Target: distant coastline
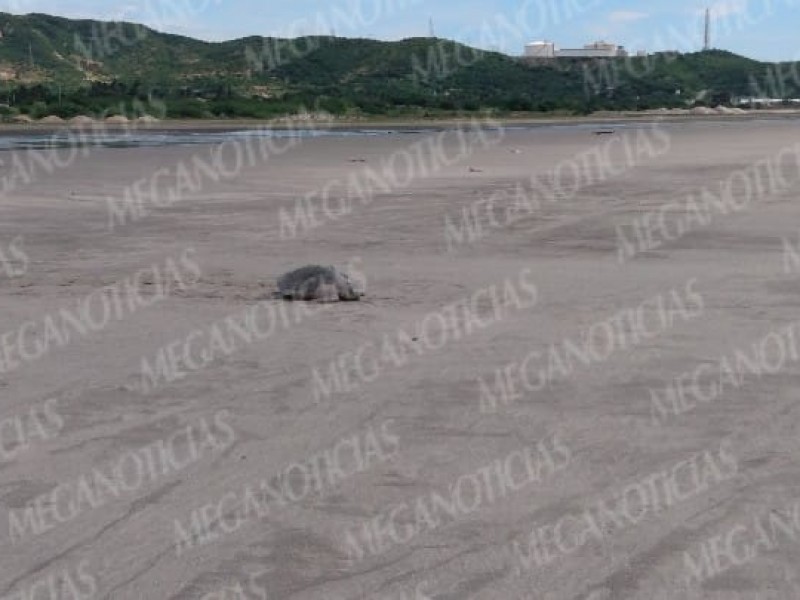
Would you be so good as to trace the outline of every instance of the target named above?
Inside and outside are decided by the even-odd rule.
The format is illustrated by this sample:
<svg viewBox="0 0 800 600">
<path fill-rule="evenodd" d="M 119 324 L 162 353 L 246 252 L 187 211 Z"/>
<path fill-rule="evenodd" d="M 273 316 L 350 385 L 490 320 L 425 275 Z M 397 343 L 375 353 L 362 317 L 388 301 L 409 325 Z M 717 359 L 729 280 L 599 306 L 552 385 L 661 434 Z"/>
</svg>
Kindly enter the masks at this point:
<svg viewBox="0 0 800 600">
<path fill-rule="evenodd" d="M 147 124 L 78 126 L 64 124 L 0 125 L 0 155 L 8 152 L 45 151 L 76 147 L 129 148 L 149 148 L 214 145 L 234 140 L 245 140 L 246 136 L 288 138 L 296 137 L 317 138 L 365 138 L 426 135 L 462 127 L 471 122 L 471 118 L 422 120 L 396 119 L 318 123 L 303 122 L 292 125 L 284 122 L 245 120 L 168 120 Z M 594 132 L 610 133 L 660 124 L 667 127 L 713 125 L 717 128 L 736 124 L 749 123 L 800 123 L 800 111 L 756 111 L 742 115 L 690 115 L 670 116 L 638 113 L 634 114 L 616 113 L 589 116 L 533 118 L 526 116 L 486 120 L 484 127 L 504 127 L 520 131 L 544 130 L 583 133 L 589 137 Z"/>
<path fill-rule="evenodd" d="M 367 119 L 338 118 L 328 121 L 293 121 L 289 118 L 267 120 L 259 119 L 167 119 L 145 124 L 134 123 L 122 124 L 99 122 L 84 125 L 43 123 L 0 123 L 0 134 L 27 134 L 38 135 L 69 131 L 102 132 L 115 132 L 138 131 L 154 133 L 161 132 L 215 132 L 255 130 L 265 128 L 278 131 L 293 130 L 341 130 L 345 131 L 390 129 L 405 130 L 421 129 L 432 130 L 455 127 L 475 119 L 490 119 L 505 126 L 510 126 L 591 125 L 607 125 L 633 123 L 668 122 L 723 122 L 727 121 L 800 119 L 800 109 L 750 110 L 743 114 L 685 114 L 677 115 L 661 113 L 657 111 L 622 112 L 606 111 L 586 115 L 530 114 L 495 116 L 483 113 L 437 118 L 378 117 Z"/>
</svg>

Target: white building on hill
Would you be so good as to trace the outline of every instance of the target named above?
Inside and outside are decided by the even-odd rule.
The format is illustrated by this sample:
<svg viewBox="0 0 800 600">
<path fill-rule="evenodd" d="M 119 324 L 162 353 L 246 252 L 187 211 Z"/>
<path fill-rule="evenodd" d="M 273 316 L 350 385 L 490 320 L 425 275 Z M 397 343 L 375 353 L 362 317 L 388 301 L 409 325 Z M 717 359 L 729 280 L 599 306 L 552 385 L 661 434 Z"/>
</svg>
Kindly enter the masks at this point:
<svg viewBox="0 0 800 600">
<path fill-rule="evenodd" d="M 542 41 L 538 41 L 526 45 L 525 50 L 525 57 L 544 58 L 554 58 L 556 54 L 555 44 L 551 42 Z"/>
<path fill-rule="evenodd" d="M 629 56 L 624 47 L 604 41 L 600 41 L 589 44 L 580 49 L 558 49 L 553 42 L 538 41 L 526 45 L 524 56 L 530 58 L 601 58 L 622 57 Z"/>
</svg>

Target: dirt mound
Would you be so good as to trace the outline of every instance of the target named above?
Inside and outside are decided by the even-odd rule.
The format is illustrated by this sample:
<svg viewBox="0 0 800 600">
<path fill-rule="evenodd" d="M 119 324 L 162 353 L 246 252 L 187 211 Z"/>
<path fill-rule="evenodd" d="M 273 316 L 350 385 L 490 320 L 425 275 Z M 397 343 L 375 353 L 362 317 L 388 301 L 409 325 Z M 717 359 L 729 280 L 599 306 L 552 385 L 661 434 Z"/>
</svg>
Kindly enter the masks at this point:
<svg viewBox="0 0 800 600">
<path fill-rule="evenodd" d="M 69 123 L 73 125 L 87 125 L 92 124 L 96 121 L 92 118 L 84 115 L 78 115 L 69 120 Z"/>
</svg>

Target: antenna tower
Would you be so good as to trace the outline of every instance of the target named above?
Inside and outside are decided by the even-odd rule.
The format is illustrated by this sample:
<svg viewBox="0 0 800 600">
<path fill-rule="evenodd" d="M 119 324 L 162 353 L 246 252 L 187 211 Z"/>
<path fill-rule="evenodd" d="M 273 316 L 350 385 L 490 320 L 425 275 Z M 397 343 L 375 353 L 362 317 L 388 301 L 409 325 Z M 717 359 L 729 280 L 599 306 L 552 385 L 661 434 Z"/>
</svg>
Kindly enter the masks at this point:
<svg viewBox="0 0 800 600">
<path fill-rule="evenodd" d="M 706 51 L 710 50 L 711 40 L 711 24 L 710 9 L 707 8 L 705 15 L 705 25 L 704 46 L 704 50 Z"/>
</svg>

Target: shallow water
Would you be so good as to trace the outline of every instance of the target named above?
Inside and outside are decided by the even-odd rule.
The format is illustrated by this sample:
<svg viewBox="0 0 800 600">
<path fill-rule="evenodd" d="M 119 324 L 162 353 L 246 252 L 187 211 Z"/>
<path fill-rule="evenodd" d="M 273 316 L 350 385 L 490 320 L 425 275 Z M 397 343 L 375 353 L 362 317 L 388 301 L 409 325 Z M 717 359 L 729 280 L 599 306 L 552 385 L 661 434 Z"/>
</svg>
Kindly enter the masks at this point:
<svg viewBox="0 0 800 600">
<path fill-rule="evenodd" d="M 100 128 L 94 130 L 66 129 L 57 131 L 0 133 L 0 151 L 47 149 L 74 147 L 99 147 L 116 148 L 186 146 L 223 143 L 244 138 L 263 138 L 373 137 L 432 134 L 457 127 L 453 125 L 431 125 L 422 127 L 366 128 L 304 129 L 300 128 L 269 128 L 217 131 L 175 130 L 157 129 L 139 130 L 135 128 L 107 130 Z M 502 127 L 509 131 L 542 130 L 569 132 L 579 130 L 592 131 L 596 130 L 649 128 L 656 124 L 666 127 L 702 126 L 717 127 L 729 125 L 729 121 L 723 120 L 695 121 L 668 121 L 654 119 L 645 121 L 552 123 L 533 123 L 507 124 Z M 737 120 L 738 125 L 762 126 L 768 123 L 779 124 L 797 120 L 790 117 L 781 118 Z M 484 127 L 490 130 L 496 127 Z"/>
<path fill-rule="evenodd" d="M 313 130 L 264 129 L 258 130 L 211 132 L 181 131 L 150 131 L 124 130 L 104 131 L 68 130 L 44 133 L 0 135 L 0 151 L 35 149 L 50 149 L 76 146 L 81 147 L 87 146 L 117 148 L 179 146 L 187 146 L 203 144 L 213 144 L 250 137 L 254 138 L 267 137 L 279 138 L 340 136 L 341 137 L 390 135 L 395 132 L 384 130 Z"/>
</svg>

